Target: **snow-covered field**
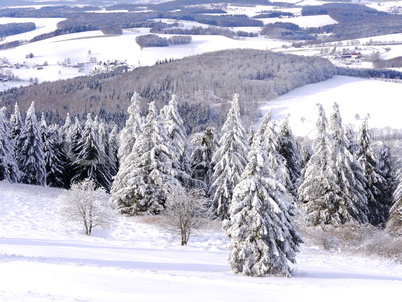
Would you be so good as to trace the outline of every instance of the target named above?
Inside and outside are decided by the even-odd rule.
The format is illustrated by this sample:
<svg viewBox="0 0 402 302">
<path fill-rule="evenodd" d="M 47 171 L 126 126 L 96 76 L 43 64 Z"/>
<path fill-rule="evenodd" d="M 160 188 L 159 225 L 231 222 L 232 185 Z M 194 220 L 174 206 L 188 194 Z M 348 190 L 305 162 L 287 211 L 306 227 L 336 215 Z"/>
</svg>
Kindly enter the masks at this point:
<svg viewBox="0 0 402 302">
<path fill-rule="evenodd" d="M 315 137 L 315 125 L 318 115 L 316 104 L 321 103 L 325 110 L 328 119 L 331 113 L 334 102 L 338 102 L 344 125 L 351 124 L 358 130 L 363 120 L 369 115 L 369 126 L 373 128 L 383 128 L 390 127 L 394 129 L 402 129 L 402 121 L 399 117 L 400 100 L 400 96 L 402 92 L 402 83 L 388 82 L 379 80 L 358 78 L 342 76 L 336 76 L 328 80 L 319 83 L 307 85 L 296 89 L 270 102 L 261 108 L 263 113 L 271 108 L 273 113 L 273 118 L 279 120 L 284 118 L 289 114 L 289 121 L 295 134 L 303 137 L 306 136 Z"/>
<path fill-rule="evenodd" d="M 113 229 L 109 231 L 96 230 L 93 237 L 82 235 L 82 229 L 64 222 L 60 214 L 60 205 L 57 197 L 64 191 L 56 189 L 0 182 L 0 301 L 271 301 L 367 301 L 390 301 L 399 296 L 402 289 L 402 265 L 378 259 L 363 258 L 324 251 L 312 246 L 303 246 L 297 258 L 298 263 L 294 267 L 294 278 L 253 278 L 233 274 L 227 263 L 227 239 L 219 229 L 211 229 L 195 237 L 190 238 L 189 246 L 181 247 L 178 241 L 153 225 L 145 224 L 138 219 L 119 217 Z"/>
<path fill-rule="evenodd" d="M 70 78 L 87 74 L 96 64 L 89 64 L 91 57 L 96 58 L 97 62 L 103 62 L 119 60 L 135 67 L 153 65 L 158 60 L 163 60 L 172 58 L 177 59 L 212 51 L 239 48 L 268 49 L 275 49 L 280 48 L 284 45 L 290 45 L 289 42 L 267 39 L 263 37 L 249 38 L 237 40 L 221 36 L 200 35 L 194 36 L 191 44 L 166 47 L 154 47 L 141 49 L 134 39 L 138 36 L 149 33 L 149 29 L 132 30 L 125 30 L 122 36 L 104 36 L 101 31 L 95 31 L 64 35 L 20 46 L 12 49 L 0 50 L 0 58 L 5 58 L 12 65 L 19 63 L 25 66 L 18 69 L 12 68 L 11 72 L 21 80 L 27 83 L 32 78 L 38 78 L 39 82 Z M 64 60 L 69 60 L 72 65 L 79 63 L 86 63 L 82 72 L 77 68 L 62 66 Z M 11 82 L 2 84 L 0 91 L 14 86 L 20 87 L 22 82 Z M 26 60 L 26 56 L 31 53 L 35 56 Z M 38 70 L 37 66 L 46 63 L 47 65 Z M 172 35 L 160 35 L 168 38 Z"/>
<path fill-rule="evenodd" d="M 329 16 L 327 15 L 319 15 L 315 16 L 308 16 L 288 18 L 272 18 L 258 19 L 264 22 L 264 24 L 280 22 L 287 22 L 295 24 L 301 27 L 302 28 L 319 27 L 332 24 L 336 24 L 337 22 Z"/>
</svg>

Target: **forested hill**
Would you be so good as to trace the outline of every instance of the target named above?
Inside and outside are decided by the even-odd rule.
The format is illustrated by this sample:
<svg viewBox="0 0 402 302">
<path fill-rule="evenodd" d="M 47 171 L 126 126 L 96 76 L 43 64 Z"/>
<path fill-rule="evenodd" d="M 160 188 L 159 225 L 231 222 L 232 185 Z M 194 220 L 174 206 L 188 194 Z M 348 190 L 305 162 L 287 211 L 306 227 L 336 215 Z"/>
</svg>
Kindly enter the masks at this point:
<svg viewBox="0 0 402 302">
<path fill-rule="evenodd" d="M 207 123 L 217 127 L 228 109 L 224 106 L 234 93 L 240 93 L 240 101 L 250 122 L 255 119 L 258 105 L 298 87 L 328 79 L 336 73 L 335 67 L 327 59 L 291 55 L 259 50 L 240 49 L 214 52 L 188 57 L 181 60 L 160 64 L 150 67 L 142 67 L 130 72 L 111 75 L 107 74 L 90 77 L 84 77 L 54 82 L 49 82 L 6 91 L 0 94 L 0 107 L 5 105 L 9 108 L 18 102 L 22 110 L 26 110 L 31 102 L 35 100 L 35 105 L 38 110 L 47 112 L 48 117 L 56 121 L 64 118 L 67 112 L 73 115 L 89 112 L 111 115 L 115 118 L 125 113 L 134 90 L 147 100 L 155 100 L 163 104 L 174 94 L 178 96 L 184 120 L 189 120 L 188 131 L 199 130 L 199 125 Z"/>
</svg>

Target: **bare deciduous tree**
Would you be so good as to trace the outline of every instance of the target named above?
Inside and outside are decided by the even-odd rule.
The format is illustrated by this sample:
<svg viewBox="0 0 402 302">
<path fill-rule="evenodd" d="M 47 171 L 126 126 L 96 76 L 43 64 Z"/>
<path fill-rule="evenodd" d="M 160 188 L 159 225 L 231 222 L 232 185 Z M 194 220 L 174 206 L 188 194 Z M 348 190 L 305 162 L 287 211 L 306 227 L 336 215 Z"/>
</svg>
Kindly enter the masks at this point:
<svg viewBox="0 0 402 302">
<path fill-rule="evenodd" d="M 99 227 L 103 229 L 110 227 L 114 217 L 114 212 L 108 204 L 108 196 L 102 188 L 95 189 L 95 184 L 92 180 L 86 179 L 81 182 L 75 183 L 70 187 L 72 188 L 60 197 L 60 198 L 63 205 L 62 212 L 67 221 L 70 221 L 83 224 L 85 228 L 85 235 L 91 235 L 92 229 L 96 227 Z"/>
<path fill-rule="evenodd" d="M 163 227 L 172 234 L 181 236 L 181 246 L 187 245 L 187 244 L 191 234 L 196 230 L 200 229 L 206 225 L 208 221 L 204 209 L 205 204 L 207 200 L 205 193 L 202 189 L 189 189 L 181 188 L 169 194 L 167 199 L 166 208 L 164 215 Z"/>
</svg>

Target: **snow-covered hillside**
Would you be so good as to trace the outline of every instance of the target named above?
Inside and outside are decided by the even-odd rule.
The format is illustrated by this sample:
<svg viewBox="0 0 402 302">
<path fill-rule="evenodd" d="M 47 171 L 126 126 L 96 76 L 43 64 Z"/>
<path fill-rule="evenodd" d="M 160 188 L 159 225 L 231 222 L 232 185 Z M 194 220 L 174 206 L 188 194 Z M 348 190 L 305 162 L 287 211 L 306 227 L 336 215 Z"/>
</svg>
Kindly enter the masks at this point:
<svg viewBox="0 0 402 302">
<path fill-rule="evenodd" d="M 339 104 L 344 125 L 352 124 L 358 130 L 363 120 L 369 115 L 369 125 L 373 128 L 384 128 L 389 127 L 395 129 L 402 129 L 402 121 L 399 117 L 397 108 L 400 101 L 400 95 L 402 91 L 402 83 L 398 82 L 388 82 L 380 80 L 355 78 L 342 76 L 336 76 L 326 81 L 308 85 L 298 88 L 270 102 L 261 108 L 262 112 L 266 112 L 271 107 L 274 119 L 282 119 L 289 115 L 290 123 L 295 134 L 303 137 L 306 136 L 315 137 L 315 125 L 318 115 L 316 107 L 317 102 L 322 104 L 328 117 L 330 116 L 334 102 Z"/>
<path fill-rule="evenodd" d="M 93 237 L 82 235 L 82 229 L 65 223 L 61 218 L 58 197 L 63 191 L 56 189 L 0 182 L 0 297 L 2 301 L 188 301 L 320 301 L 386 301 L 399 296 L 402 288 L 402 265 L 386 261 L 337 254 L 304 245 L 297 258 L 298 264 L 294 265 L 294 278 L 253 278 L 233 274 L 227 263 L 227 239 L 219 229 L 211 229 L 191 239 L 188 247 L 180 247 L 178 241 L 153 225 L 144 223 L 137 218 L 118 217 L 114 228 L 109 231 L 96 231 Z"/>
</svg>

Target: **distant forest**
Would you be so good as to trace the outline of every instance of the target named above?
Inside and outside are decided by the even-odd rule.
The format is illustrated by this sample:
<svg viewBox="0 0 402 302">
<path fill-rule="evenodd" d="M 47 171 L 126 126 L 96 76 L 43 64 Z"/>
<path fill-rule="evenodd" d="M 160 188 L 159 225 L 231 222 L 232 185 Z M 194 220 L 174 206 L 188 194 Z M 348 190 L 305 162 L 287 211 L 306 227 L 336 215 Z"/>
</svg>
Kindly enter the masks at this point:
<svg viewBox="0 0 402 302">
<path fill-rule="evenodd" d="M 319 28 L 311 28 L 306 31 L 311 34 L 320 33 L 329 33 L 333 34 L 326 39 L 330 41 L 361 38 L 398 33 L 402 32 L 402 15 L 391 15 L 362 5 L 346 3 L 331 3 L 318 6 L 307 6 L 302 8 L 302 15 L 306 16 L 311 15 L 328 15 L 340 23 L 323 26 Z"/>
<path fill-rule="evenodd" d="M 225 1 L 213 0 L 178 0 L 156 4 L 148 3 L 130 4 L 118 3 L 105 8 L 111 13 L 107 14 L 94 13 L 102 8 L 94 5 L 88 6 L 47 6 L 39 9 L 29 8 L 7 8 L 0 10 L 0 17 L 62 18 L 66 19 L 58 24 L 58 28 L 54 32 L 39 36 L 32 40 L 35 41 L 63 34 L 101 29 L 107 26 L 114 26 L 124 28 L 151 27 L 155 33 L 162 33 L 168 29 L 159 27 L 161 23 L 154 20 L 164 18 L 168 19 L 194 21 L 204 24 L 229 29 L 237 27 L 264 27 L 263 22 L 258 18 L 271 18 L 283 15 L 293 16 L 291 13 L 284 13 L 277 10 L 278 7 L 297 7 L 297 5 L 279 2 L 271 2 L 264 0 L 233 0 L 229 2 L 241 5 L 262 5 L 271 6 L 273 8 L 251 17 L 244 15 L 231 15 L 227 13 Z M 322 5 L 312 6 L 303 6 L 301 15 L 329 15 L 339 23 L 315 28 L 292 30 L 278 26 L 268 26 L 263 34 L 271 35 L 275 38 L 308 40 L 315 39 L 315 35 L 321 33 L 330 33 L 331 35 L 325 38 L 326 42 L 345 39 L 354 39 L 402 32 L 402 16 L 389 14 L 361 5 L 349 3 L 327 3 Z M 216 34 L 216 31 L 208 31 L 202 34 Z M 212 4 L 209 6 L 201 6 L 201 4 Z"/>
<path fill-rule="evenodd" d="M 25 23 L 16 23 L 0 24 L 0 38 L 6 37 L 12 35 L 18 34 L 34 30 L 36 27 L 35 23 L 31 22 L 27 22 Z"/>
<path fill-rule="evenodd" d="M 10 107 L 18 102 L 22 110 L 26 110 L 33 100 L 39 111 L 45 111 L 48 117 L 48 122 L 59 122 L 64 119 L 67 112 L 73 115 L 81 115 L 92 112 L 104 118 L 124 123 L 127 108 L 132 94 L 136 90 L 146 101 L 158 100 L 160 108 L 174 94 L 180 97 L 179 106 L 189 133 L 202 130 L 207 126 L 220 127 L 224 120 L 228 102 L 235 93 L 239 93 L 241 106 L 249 124 L 254 122 L 259 117 L 258 106 L 291 90 L 304 85 L 325 80 L 336 74 L 336 69 L 328 60 L 316 57 L 308 57 L 257 50 L 242 49 L 213 52 L 190 57 L 149 67 L 142 67 L 130 72 L 97 75 L 53 82 L 12 89 L 0 93 L 0 105 Z"/>
</svg>

